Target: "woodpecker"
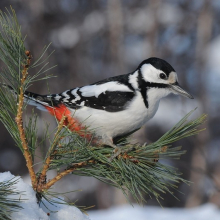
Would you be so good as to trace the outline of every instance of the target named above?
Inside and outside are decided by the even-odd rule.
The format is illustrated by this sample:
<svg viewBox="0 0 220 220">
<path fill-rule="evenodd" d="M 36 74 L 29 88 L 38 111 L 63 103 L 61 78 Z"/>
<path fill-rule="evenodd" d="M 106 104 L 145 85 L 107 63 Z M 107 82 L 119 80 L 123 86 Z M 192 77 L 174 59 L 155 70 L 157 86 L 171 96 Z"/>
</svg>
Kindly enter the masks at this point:
<svg viewBox="0 0 220 220">
<path fill-rule="evenodd" d="M 84 126 L 95 131 L 95 137 L 100 141 L 99 143 L 117 148 L 113 140 L 118 137 L 122 137 L 138 129 L 154 116 L 159 106 L 160 99 L 172 93 L 184 96 L 193 99 L 193 96 L 180 87 L 176 73 L 173 67 L 163 59 L 152 57 L 141 62 L 135 71 L 124 75 L 120 75 L 102 80 L 92 84 L 68 90 L 58 94 L 46 95 L 41 95 L 26 91 L 25 94 L 25 100 L 28 104 L 36 106 L 38 109 L 47 111 L 56 117 L 58 121 L 64 116 L 66 116 L 66 124 L 71 131 L 80 131 Z"/>
</svg>

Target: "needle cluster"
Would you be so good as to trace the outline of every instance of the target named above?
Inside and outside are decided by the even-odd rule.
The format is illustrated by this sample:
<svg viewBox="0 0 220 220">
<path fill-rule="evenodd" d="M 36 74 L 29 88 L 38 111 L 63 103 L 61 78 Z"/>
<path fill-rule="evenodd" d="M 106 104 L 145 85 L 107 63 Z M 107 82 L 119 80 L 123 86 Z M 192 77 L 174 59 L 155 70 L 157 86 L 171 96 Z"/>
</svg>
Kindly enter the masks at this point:
<svg viewBox="0 0 220 220">
<path fill-rule="evenodd" d="M 21 200 L 13 198 L 15 195 L 15 197 L 19 197 L 19 196 L 22 192 L 16 190 L 14 185 L 18 182 L 19 179 L 17 178 L 13 178 L 8 181 L 0 182 L 0 219 L 10 220 L 11 213 L 16 211 L 20 211 L 18 210 L 22 207 L 18 204 L 22 201 Z"/>
</svg>

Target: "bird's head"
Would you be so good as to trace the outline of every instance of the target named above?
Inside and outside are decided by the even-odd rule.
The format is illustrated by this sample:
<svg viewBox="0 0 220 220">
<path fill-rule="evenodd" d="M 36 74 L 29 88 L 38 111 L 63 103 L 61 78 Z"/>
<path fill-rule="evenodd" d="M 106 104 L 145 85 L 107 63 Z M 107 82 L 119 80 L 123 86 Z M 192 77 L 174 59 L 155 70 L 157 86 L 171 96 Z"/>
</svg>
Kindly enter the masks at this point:
<svg viewBox="0 0 220 220">
<path fill-rule="evenodd" d="M 137 70 L 139 71 L 142 78 L 142 80 L 146 82 L 148 87 L 161 88 L 165 89 L 168 94 L 171 93 L 177 94 L 186 97 L 193 99 L 193 96 L 186 91 L 179 85 L 177 75 L 173 67 L 168 63 L 164 60 L 157 58 L 152 57 L 146 60 L 145 60 L 139 65 Z"/>
</svg>

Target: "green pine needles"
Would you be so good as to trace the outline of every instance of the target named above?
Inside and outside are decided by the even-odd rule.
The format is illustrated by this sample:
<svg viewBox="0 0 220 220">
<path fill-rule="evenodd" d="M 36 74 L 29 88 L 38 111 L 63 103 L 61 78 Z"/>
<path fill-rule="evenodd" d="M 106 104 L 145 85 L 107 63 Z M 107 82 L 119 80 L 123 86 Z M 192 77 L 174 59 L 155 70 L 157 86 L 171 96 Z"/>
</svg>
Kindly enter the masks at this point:
<svg viewBox="0 0 220 220">
<path fill-rule="evenodd" d="M 142 145 L 136 144 L 130 144 L 128 138 L 124 138 L 118 142 L 124 153 L 119 154 L 119 156 L 110 161 L 113 149 L 108 146 L 96 146 L 86 139 L 80 136 L 78 132 L 70 132 L 68 126 L 64 126 L 65 116 L 62 118 L 52 136 L 52 138 L 47 126 L 45 126 L 45 134 L 44 138 L 39 139 L 37 135 L 37 117 L 34 113 L 24 124 L 22 119 L 26 106 L 23 95 L 25 90 L 37 80 L 44 80 L 50 76 L 42 76 L 42 74 L 52 68 L 47 68 L 48 63 L 45 55 L 48 47 L 44 48 L 40 57 L 34 63 L 30 52 L 24 47 L 24 39 L 21 34 L 21 29 L 18 23 L 14 10 L 12 9 L 5 12 L 0 12 L 0 23 L 1 27 L 0 36 L 0 59 L 4 62 L 5 67 L 0 74 L 0 82 L 2 83 L 0 87 L 0 119 L 15 141 L 17 146 L 21 149 L 25 158 L 32 182 L 33 189 L 37 192 L 38 198 L 46 195 L 51 186 L 65 175 L 70 174 L 90 176 L 121 189 L 127 198 L 129 194 L 139 203 L 144 202 L 146 194 L 157 199 L 159 201 L 164 193 L 169 193 L 173 195 L 176 188 L 177 183 L 182 182 L 188 183 L 175 168 L 160 163 L 160 158 L 168 158 L 177 159 L 186 152 L 180 149 L 182 148 L 171 146 L 176 141 L 197 134 L 201 131 L 197 128 L 206 120 L 206 115 L 202 115 L 197 119 L 189 121 L 188 119 L 193 111 L 188 114 L 170 130 L 154 143 Z M 46 154 L 42 159 L 42 166 L 40 170 L 34 171 L 34 161 L 36 149 L 44 144 L 49 142 L 49 146 Z M 47 170 L 57 170 L 57 174 L 52 180 L 47 180 Z M 96 131 L 89 131 L 89 128 L 83 128 L 81 132 L 90 134 Z M 36 69 L 36 74 L 32 73 L 32 69 Z"/>
<path fill-rule="evenodd" d="M 64 166 L 66 170 L 72 169 L 76 175 L 92 176 L 104 182 L 121 189 L 127 197 L 129 192 L 137 202 L 145 202 L 144 195 L 147 194 L 154 197 L 159 200 L 162 196 L 162 193 L 172 193 L 176 188 L 175 184 L 182 182 L 188 183 L 189 182 L 181 178 L 181 175 L 175 168 L 159 163 L 158 160 L 164 158 L 180 159 L 178 158 L 186 152 L 179 147 L 172 147 L 172 143 L 183 138 L 197 134 L 200 132 L 197 128 L 206 119 L 206 115 L 202 115 L 198 119 L 191 121 L 187 121 L 194 110 L 185 116 L 182 120 L 155 142 L 147 145 L 129 144 L 125 139 L 122 148 L 127 152 L 110 162 L 109 159 L 112 154 L 112 148 L 107 146 L 97 146 L 95 147 L 83 144 L 74 133 L 70 133 L 67 128 L 63 129 L 60 138 L 64 136 L 68 138 L 68 143 L 64 143 L 65 139 L 60 139 L 59 145 L 51 156 L 55 159 L 51 160 L 49 169 L 58 169 Z"/>
<path fill-rule="evenodd" d="M 22 193 L 16 190 L 14 185 L 18 182 L 19 179 L 15 177 L 16 178 L 11 179 L 7 181 L 0 182 L 0 219 L 9 220 L 11 219 L 11 213 L 16 211 L 20 211 L 18 210 L 22 207 L 18 204 L 22 201 L 21 200 L 13 198 L 13 196 L 17 196 L 16 197 Z"/>
</svg>

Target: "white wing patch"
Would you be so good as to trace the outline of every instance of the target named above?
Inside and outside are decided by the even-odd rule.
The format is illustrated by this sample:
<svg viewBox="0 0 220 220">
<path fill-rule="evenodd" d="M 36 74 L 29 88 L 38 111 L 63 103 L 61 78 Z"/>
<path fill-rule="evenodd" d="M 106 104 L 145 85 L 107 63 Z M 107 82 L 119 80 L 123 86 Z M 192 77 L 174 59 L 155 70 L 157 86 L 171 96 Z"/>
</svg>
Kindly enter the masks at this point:
<svg viewBox="0 0 220 220">
<path fill-rule="evenodd" d="M 82 96 L 86 97 L 90 97 L 95 96 L 97 98 L 102 93 L 106 94 L 104 93 L 107 91 L 116 91 L 129 92 L 133 92 L 127 86 L 119 83 L 115 81 L 111 82 L 108 82 L 103 84 L 97 85 L 90 85 L 82 87 L 79 91 L 82 92 Z"/>
</svg>

